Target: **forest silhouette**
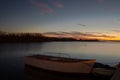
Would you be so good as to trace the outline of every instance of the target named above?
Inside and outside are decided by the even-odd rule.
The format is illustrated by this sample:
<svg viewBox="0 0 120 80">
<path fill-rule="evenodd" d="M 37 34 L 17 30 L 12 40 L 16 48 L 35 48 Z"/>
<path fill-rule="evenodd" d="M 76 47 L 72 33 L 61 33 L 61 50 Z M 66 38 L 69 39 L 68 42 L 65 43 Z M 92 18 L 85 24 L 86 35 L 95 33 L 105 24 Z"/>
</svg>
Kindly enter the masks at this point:
<svg viewBox="0 0 120 80">
<path fill-rule="evenodd" d="M 65 37 L 67 38 L 63 37 L 65 38 L 52 37 L 48 37 L 43 35 L 44 34 L 38 33 L 9 33 L 1 31 L 0 32 L 0 41 L 1 43 L 8 42 L 44 42 L 57 41 L 93 41 L 91 42 L 96 41 L 100 41 L 96 39 L 80 39 L 78 40 L 74 38 L 69 38 Z"/>
</svg>

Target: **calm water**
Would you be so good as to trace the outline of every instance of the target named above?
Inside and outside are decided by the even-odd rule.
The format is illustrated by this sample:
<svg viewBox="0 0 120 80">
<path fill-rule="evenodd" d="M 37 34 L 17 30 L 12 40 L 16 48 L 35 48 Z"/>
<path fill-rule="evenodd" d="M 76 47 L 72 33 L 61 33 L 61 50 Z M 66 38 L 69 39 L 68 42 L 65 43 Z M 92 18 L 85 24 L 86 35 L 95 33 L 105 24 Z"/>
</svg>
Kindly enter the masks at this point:
<svg viewBox="0 0 120 80">
<path fill-rule="evenodd" d="M 50 42 L 46 43 L 26 43 L 20 44 L 16 43 L 12 44 L 0 44 L 0 80 L 36 80 L 31 78 L 26 78 L 25 74 L 24 73 L 24 57 L 28 55 L 37 54 L 43 54 L 57 56 L 61 56 L 75 58 L 80 58 L 85 59 L 83 58 L 96 59 L 98 63 L 99 62 L 110 65 L 114 66 L 115 65 L 119 62 L 120 62 L 120 43 L 118 42 Z M 60 54 L 50 54 L 52 53 L 62 53 Z"/>
</svg>

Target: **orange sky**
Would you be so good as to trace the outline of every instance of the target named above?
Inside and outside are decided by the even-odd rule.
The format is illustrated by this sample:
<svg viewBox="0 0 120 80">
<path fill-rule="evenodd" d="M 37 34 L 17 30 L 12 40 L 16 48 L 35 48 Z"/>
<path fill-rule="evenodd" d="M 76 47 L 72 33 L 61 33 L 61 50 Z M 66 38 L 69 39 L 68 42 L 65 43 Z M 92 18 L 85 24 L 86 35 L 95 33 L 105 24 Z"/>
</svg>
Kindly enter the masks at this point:
<svg viewBox="0 0 120 80">
<path fill-rule="evenodd" d="M 108 34 L 110 35 L 106 34 L 98 34 L 94 33 L 90 32 L 92 33 L 88 32 L 90 33 L 86 32 L 47 32 L 42 34 L 49 37 L 62 37 L 66 38 L 64 37 L 70 38 L 74 38 L 78 40 L 81 39 L 92 39 L 105 40 L 120 40 L 120 37 L 119 36 Z"/>
</svg>

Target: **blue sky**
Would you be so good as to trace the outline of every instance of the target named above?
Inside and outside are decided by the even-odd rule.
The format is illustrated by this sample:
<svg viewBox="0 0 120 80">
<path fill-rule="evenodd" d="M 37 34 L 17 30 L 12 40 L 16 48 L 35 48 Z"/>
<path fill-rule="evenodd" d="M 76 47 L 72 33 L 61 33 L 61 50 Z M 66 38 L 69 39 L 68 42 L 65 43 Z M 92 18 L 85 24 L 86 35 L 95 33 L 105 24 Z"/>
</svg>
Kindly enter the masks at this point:
<svg viewBox="0 0 120 80">
<path fill-rule="evenodd" d="M 42 33 L 51 32 L 57 32 L 55 33 L 62 32 L 79 32 L 92 34 L 94 33 L 95 35 L 99 33 L 99 34 L 103 35 L 118 36 L 120 35 L 120 0 L 0 0 L 0 13 L 0 30 L 10 32 L 38 32 Z"/>
</svg>

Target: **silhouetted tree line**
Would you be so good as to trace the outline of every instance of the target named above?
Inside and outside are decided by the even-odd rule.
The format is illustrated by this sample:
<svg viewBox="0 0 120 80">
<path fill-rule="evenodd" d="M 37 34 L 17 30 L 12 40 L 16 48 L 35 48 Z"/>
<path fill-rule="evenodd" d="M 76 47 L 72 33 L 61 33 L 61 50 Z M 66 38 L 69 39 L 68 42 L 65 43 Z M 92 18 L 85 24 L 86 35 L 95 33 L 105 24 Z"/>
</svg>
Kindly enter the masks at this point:
<svg viewBox="0 0 120 80">
<path fill-rule="evenodd" d="M 81 40 L 83 39 L 77 40 L 73 38 L 60 38 L 50 37 L 46 37 L 39 33 L 9 33 L 1 32 L 0 30 L 0 42 L 4 43 L 5 42 L 43 42 L 56 41 L 99 41 L 97 40 Z"/>
<path fill-rule="evenodd" d="M 39 33 L 4 33 L 6 34 L 0 33 L 0 42 L 41 42 L 54 41 L 75 41 L 75 39 L 69 38 L 58 38 L 50 37 L 46 37 Z"/>
</svg>

